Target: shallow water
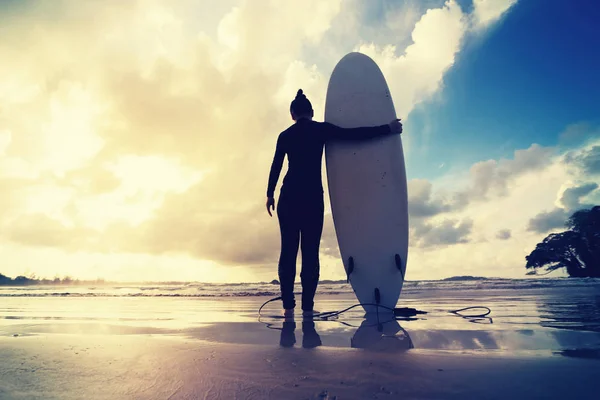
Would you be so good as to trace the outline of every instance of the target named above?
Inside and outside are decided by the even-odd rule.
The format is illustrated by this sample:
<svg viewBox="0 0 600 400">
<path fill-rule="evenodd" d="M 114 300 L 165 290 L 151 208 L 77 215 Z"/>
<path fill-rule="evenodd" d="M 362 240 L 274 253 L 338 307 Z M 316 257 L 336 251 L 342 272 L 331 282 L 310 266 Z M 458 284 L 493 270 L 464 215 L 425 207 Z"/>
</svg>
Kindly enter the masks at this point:
<svg viewBox="0 0 600 400">
<path fill-rule="evenodd" d="M 136 285 L 95 289 L 84 287 L 60 287 L 61 296 L 55 287 L 0 288 L 0 337 L 60 335 L 164 335 L 226 343 L 259 344 L 276 346 L 358 348 L 371 351 L 403 351 L 488 352 L 499 354 L 561 355 L 572 357 L 600 358 L 600 283 L 596 280 L 539 280 L 510 280 L 470 282 L 443 282 L 437 285 L 427 282 L 407 285 L 397 306 L 413 308 L 427 312 L 407 319 L 395 319 L 385 312 L 365 319 L 362 307 L 357 307 L 329 320 L 305 320 L 299 315 L 289 320 L 281 319 L 280 301 L 267 304 L 259 317 L 258 308 L 271 297 L 258 294 L 273 291 L 273 285 L 208 285 L 203 289 L 214 296 L 169 296 L 164 293 L 198 291 L 198 286 L 173 285 L 168 288 L 146 289 Z M 357 303 L 347 284 L 322 284 L 315 305 L 321 311 L 340 310 Z M 492 312 L 486 317 L 467 317 L 485 312 L 481 309 L 463 311 L 463 317 L 449 312 L 469 306 L 488 306 Z M 154 290 L 154 295 L 134 295 Z"/>
</svg>

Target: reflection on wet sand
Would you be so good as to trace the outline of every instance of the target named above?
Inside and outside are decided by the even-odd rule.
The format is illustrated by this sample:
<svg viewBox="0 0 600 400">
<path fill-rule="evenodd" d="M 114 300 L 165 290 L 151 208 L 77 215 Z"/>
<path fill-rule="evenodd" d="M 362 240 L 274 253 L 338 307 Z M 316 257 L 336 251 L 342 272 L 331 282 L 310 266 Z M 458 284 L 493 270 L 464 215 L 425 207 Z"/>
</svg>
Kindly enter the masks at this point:
<svg viewBox="0 0 600 400">
<path fill-rule="evenodd" d="M 540 325 L 546 327 L 562 329 L 585 331 L 600 332 L 600 296 L 587 296 L 575 297 L 571 296 L 563 300 L 555 297 L 544 299 L 537 304 L 541 317 Z"/>
<path fill-rule="evenodd" d="M 296 342 L 295 332 L 296 324 L 294 320 L 285 320 L 281 329 L 280 340 L 280 347 L 293 347 Z"/>
<path fill-rule="evenodd" d="M 407 331 L 402 328 L 396 320 L 381 322 L 366 318 L 356 330 L 350 341 L 350 347 L 374 351 L 382 351 L 387 352 L 404 351 L 415 348 Z M 315 348 L 323 344 L 320 336 L 316 329 L 315 321 L 305 318 L 302 322 L 302 348 Z M 270 326 L 271 329 L 280 329 L 279 345 L 286 348 L 293 347 L 296 343 L 296 322 L 292 319 L 285 319 L 281 328 Z"/>
<path fill-rule="evenodd" d="M 373 351 L 392 352 L 405 351 L 414 348 L 413 343 L 407 331 L 400 326 L 397 320 L 390 321 L 382 323 L 374 319 L 369 318 L 364 320 L 354 334 L 350 341 L 352 348 L 359 348 Z"/>
<path fill-rule="evenodd" d="M 345 337 L 351 336 L 349 342 L 351 348 L 362 349 L 370 351 L 391 353 L 402 352 L 416 348 L 446 350 L 497 350 L 503 348 L 498 344 L 493 332 L 477 330 L 415 330 L 412 335 L 395 319 L 380 321 L 375 317 L 362 320 L 360 327 L 343 321 L 319 321 L 316 326 L 313 320 L 302 320 L 302 348 L 312 348 L 322 345 L 321 337 L 316 329 L 317 326 L 326 327 L 325 332 L 326 337 L 332 333 L 330 326 L 339 324 L 354 329 L 345 333 Z M 296 337 L 295 333 L 296 323 L 292 318 L 283 322 L 281 328 L 270 324 L 269 328 L 282 330 L 278 341 L 281 347 L 293 347 L 296 342 Z M 336 343 L 336 347 L 346 347 L 349 343 L 344 340 Z M 519 342 L 504 335 L 503 341 Z"/>
<path fill-rule="evenodd" d="M 485 331 L 442 330 L 438 331 L 433 331 L 421 330 L 413 333 L 414 338 L 417 343 L 419 348 L 442 350 L 480 350 L 484 349 L 491 350 L 501 349 L 491 332 Z"/>
<path fill-rule="evenodd" d="M 540 315 L 540 325 L 547 328 L 555 328 L 551 333 L 561 349 L 552 353 L 571 358 L 600 359 L 600 317 L 600 296 L 579 296 L 575 295 L 563 299 L 556 297 L 542 298 L 537 304 Z"/>
<path fill-rule="evenodd" d="M 315 323 L 311 320 L 302 320 L 302 348 L 314 348 L 322 345 L 321 339 L 315 328 Z M 296 326 L 296 322 L 292 319 L 286 319 L 282 325 L 280 337 L 280 347 L 293 347 L 296 342 L 295 332 Z"/>
</svg>

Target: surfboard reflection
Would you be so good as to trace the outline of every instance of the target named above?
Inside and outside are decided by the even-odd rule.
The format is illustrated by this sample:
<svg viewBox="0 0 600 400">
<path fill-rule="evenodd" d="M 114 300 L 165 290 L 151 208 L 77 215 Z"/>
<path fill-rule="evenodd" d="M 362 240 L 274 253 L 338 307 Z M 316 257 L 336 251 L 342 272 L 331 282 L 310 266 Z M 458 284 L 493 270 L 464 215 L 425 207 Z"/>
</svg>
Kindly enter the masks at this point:
<svg viewBox="0 0 600 400">
<path fill-rule="evenodd" d="M 371 351 L 382 352 L 403 352 L 415 347 L 407 331 L 402 328 L 397 320 L 393 320 L 385 322 L 380 322 L 373 318 L 368 318 L 363 321 L 351 339 L 351 348 L 359 348 Z"/>
</svg>

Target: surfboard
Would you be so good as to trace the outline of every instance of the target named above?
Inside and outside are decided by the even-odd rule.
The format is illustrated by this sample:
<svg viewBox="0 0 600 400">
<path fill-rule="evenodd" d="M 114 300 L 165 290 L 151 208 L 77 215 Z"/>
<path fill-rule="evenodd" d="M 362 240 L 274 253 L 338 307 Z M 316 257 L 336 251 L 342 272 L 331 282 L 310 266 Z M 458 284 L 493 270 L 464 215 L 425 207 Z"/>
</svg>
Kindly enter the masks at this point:
<svg viewBox="0 0 600 400">
<path fill-rule="evenodd" d="M 326 169 L 333 221 L 340 253 L 347 278 L 359 302 L 379 304 L 389 308 L 395 308 L 402 289 L 407 263 L 409 225 L 408 216 L 407 181 L 401 135 L 390 135 L 358 142 L 339 140 L 327 142 L 325 146 Z M 383 125 L 396 118 L 395 107 L 385 78 L 378 66 L 370 57 L 358 52 L 353 52 L 344 56 L 334 68 L 328 84 L 325 109 L 325 121 L 344 128 Z M 367 314 L 377 312 L 390 312 L 382 307 L 362 305 Z"/>
</svg>

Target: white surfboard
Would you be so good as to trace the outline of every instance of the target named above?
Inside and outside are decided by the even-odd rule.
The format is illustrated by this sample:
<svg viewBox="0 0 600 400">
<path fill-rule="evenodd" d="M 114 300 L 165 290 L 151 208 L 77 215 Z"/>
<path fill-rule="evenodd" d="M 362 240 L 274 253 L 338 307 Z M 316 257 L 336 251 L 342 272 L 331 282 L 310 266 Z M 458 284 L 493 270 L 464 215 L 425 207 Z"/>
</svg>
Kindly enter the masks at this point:
<svg viewBox="0 0 600 400">
<path fill-rule="evenodd" d="M 332 213 L 339 248 L 348 279 L 360 303 L 378 303 L 386 307 L 395 308 L 400 295 L 406 270 L 408 246 L 408 211 L 407 184 L 401 135 L 390 135 L 359 142 L 339 140 L 328 142 L 325 147 L 327 174 Z M 325 110 L 325 121 L 346 128 L 382 125 L 396 118 L 394 104 L 384 76 L 375 62 L 364 54 L 353 52 L 343 57 L 333 70 L 328 86 Z M 363 306 L 367 313 L 388 312 L 383 307 Z"/>
</svg>

